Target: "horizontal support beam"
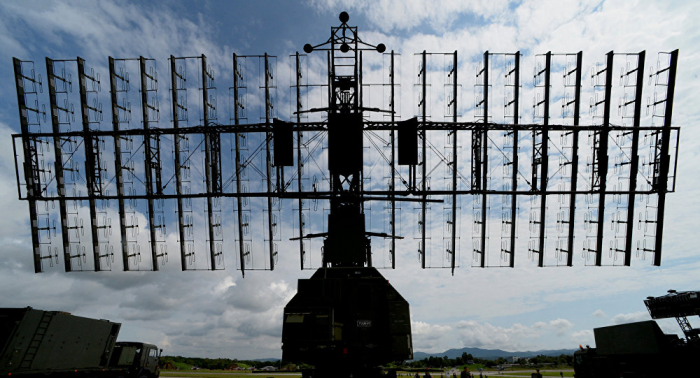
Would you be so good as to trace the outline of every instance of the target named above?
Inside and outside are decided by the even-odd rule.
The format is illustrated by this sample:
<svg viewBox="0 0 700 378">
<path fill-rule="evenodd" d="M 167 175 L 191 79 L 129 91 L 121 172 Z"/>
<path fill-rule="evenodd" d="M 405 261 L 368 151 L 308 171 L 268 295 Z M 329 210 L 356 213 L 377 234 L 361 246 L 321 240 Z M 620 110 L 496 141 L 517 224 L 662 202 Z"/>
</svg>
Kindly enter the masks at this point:
<svg viewBox="0 0 700 378">
<path fill-rule="evenodd" d="M 272 132 L 272 124 L 261 123 L 257 124 L 237 125 L 217 125 L 188 127 L 175 129 L 171 128 L 154 128 L 148 129 L 148 135 L 168 135 L 207 134 L 218 133 L 222 134 L 237 133 Z M 460 123 L 444 122 L 418 122 L 419 129 L 431 131 L 436 130 L 449 131 L 484 130 L 484 123 L 476 122 L 464 122 Z M 519 125 L 488 123 L 485 129 L 489 131 L 537 131 L 544 128 L 542 124 Z M 130 129 L 128 130 L 91 130 L 88 135 L 95 136 L 139 136 L 146 135 L 145 129 Z M 552 131 L 594 131 L 602 129 L 602 125 L 575 126 L 569 125 L 548 125 L 547 130 Z M 327 131 L 327 123 L 322 122 L 310 123 L 292 123 L 292 131 Z M 612 125 L 607 130 L 612 131 L 662 131 L 665 127 L 657 126 L 618 126 Z M 363 130 L 398 130 L 398 122 L 365 122 Z M 35 137 L 81 137 L 85 135 L 85 131 L 72 131 L 55 133 L 48 132 L 36 133 L 28 133 Z M 21 138 L 23 134 L 12 134 L 12 138 Z M 680 126 L 670 127 L 670 130 L 680 130 Z"/>
<path fill-rule="evenodd" d="M 476 190 L 460 190 L 456 191 L 444 190 L 436 190 L 432 191 L 368 191 L 362 192 L 363 197 L 373 195 L 382 196 L 396 196 L 396 198 L 385 197 L 379 198 L 364 198 L 364 200 L 383 201 L 423 201 L 419 198 L 405 198 L 409 196 L 438 196 L 461 195 L 505 195 L 538 196 L 543 194 L 550 195 L 574 195 L 601 194 L 600 190 L 586 191 L 578 190 L 574 192 L 557 190 L 539 191 L 506 191 L 490 190 L 486 191 Z M 291 192 L 287 191 L 280 195 L 275 193 L 261 192 L 235 193 L 200 193 L 183 195 L 171 194 L 156 194 L 152 196 L 144 195 L 128 195 L 120 196 L 114 195 L 94 196 L 94 200 L 141 199 L 151 199 L 204 198 L 260 198 L 273 197 L 285 199 L 330 199 L 332 192 Z M 30 198 L 37 201 L 86 201 L 90 197 L 86 196 L 36 197 Z M 657 194 L 657 191 L 605 191 L 604 195 L 626 195 L 630 194 L 641 195 Z M 442 202 L 442 200 L 430 200 L 426 202 Z M 22 200 L 31 199 L 25 196 L 18 199 Z"/>
</svg>

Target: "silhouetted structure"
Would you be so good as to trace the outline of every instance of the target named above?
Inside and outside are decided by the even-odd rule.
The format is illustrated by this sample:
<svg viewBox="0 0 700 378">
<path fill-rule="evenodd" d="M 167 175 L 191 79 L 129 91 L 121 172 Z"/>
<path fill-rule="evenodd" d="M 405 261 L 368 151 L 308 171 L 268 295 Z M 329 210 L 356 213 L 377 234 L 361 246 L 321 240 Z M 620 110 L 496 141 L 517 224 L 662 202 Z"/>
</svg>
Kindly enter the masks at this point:
<svg viewBox="0 0 700 378">
<path fill-rule="evenodd" d="M 139 270 L 144 245 L 153 271 L 168 260 L 167 224 L 176 221 L 170 209 L 175 207 L 181 270 L 224 269 L 224 250 L 235 248 L 239 270 L 274 269 L 278 263 L 284 202 L 293 203 L 302 270 L 313 268 L 308 253 L 313 240 L 323 239 L 320 268 L 310 280 L 300 280 L 298 294 L 285 309 L 285 356 L 294 347 L 301 359 L 311 358 L 311 346 L 323 346 L 326 368 L 337 362 L 363 370 L 392 359 L 409 358 L 412 347 L 407 303 L 376 271 L 370 238 L 388 239 L 388 267 L 395 268 L 400 219 L 412 214 L 420 266 L 456 269 L 464 211 L 472 211 L 471 265 L 478 267 L 514 267 L 518 221 L 529 227 L 528 255 L 539 265 L 573 266 L 575 225 L 584 225 L 582 252 L 587 265 L 603 266 L 606 247 L 612 265 L 630 265 L 634 243 L 635 213 L 640 231 L 635 250 L 643 258 L 651 254 L 654 265 L 660 265 L 666 194 L 674 190 L 679 131 L 671 122 L 678 51 L 662 54 L 649 76 L 659 90 L 645 104 L 653 125 L 642 125 L 645 52 L 621 54 L 625 63 L 615 66 L 613 52 L 591 70 L 589 114 L 595 124 L 581 125 L 582 53 L 536 55 L 532 87 L 522 87 L 520 52 L 505 54 L 486 52 L 476 74 L 473 122 L 458 122 L 460 90 L 457 53 L 417 53 L 416 118 L 399 121 L 395 52 L 363 42 L 344 11 L 327 41 L 291 56 L 294 69 L 292 121 L 278 120 L 276 58 L 270 55 L 234 56 L 230 123 L 220 123 L 214 71 L 203 56 L 169 57 L 171 118 L 169 126 L 160 125 L 159 77 L 154 59 L 108 59 L 111 115 L 105 123 L 99 97 L 101 78 L 81 60 L 46 60 L 50 130 L 43 130 L 47 112 L 41 101 L 43 83 L 32 62 L 13 59 L 22 133 L 12 136 L 22 149 L 16 155 L 19 198 L 29 202 L 35 272 L 62 260 L 66 271 L 110 269 L 116 253 L 125 270 Z M 386 63 L 385 83 L 364 82 L 363 53 L 369 49 Z M 310 83 L 310 55 L 325 51 L 328 71 L 325 83 Z M 532 92 L 534 123 L 521 123 L 522 90 Z M 369 93 L 376 85 L 383 89 L 382 107 L 371 107 Z M 364 337 L 364 328 L 381 325 L 389 333 Z M 500 224 L 500 244 L 489 249 L 488 241 L 498 229 L 488 222 Z M 309 107 L 309 96 L 325 92 L 318 107 Z M 612 102 L 617 96 L 620 124 L 614 124 Z M 132 102 L 140 112 L 140 125 L 132 125 Z M 517 201 L 531 203 L 526 222 Z M 547 232 L 556 232 L 555 248 L 546 246 Z M 444 120 L 430 113 L 435 102 L 442 107 Z M 471 210 L 459 204 L 463 196 L 473 196 Z M 560 71 L 563 85 L 555 88 L 552 75 Z M 386 345 L 386 354 L 373 353 L 370 346 Z M 138 93 L 131 90 L 131 72 L 136 72 Z M 263 232 L 256 231 L 253 220 L 264 218 Z M 554 264 L 545 262 L 545 252 L 554 250 Z M 369 175 L 376 165 L 382 172 L 378 181 Z M 550 110 L 553 103 L 561 103 L 560 117 Z M 414 209 L 402 212 L 401 203 L 416 203 Z M 605 244 L 605 225 L 610 224 L 609 249 Z M 364 294 L 373 295 L 367 308 L 360 301 Z M 438 73 L 443 81 L 442 87 L 429 79 Z M 620 68 L 619 85 L 613 85 L 616 67 Z M 442 58 L 444 66 L 438 69 L 431 61 Z M 496 264 L 488 257 L 491 249 L 498 255 Z M 442 240 L 430 235 L 442 228 Z M 71 93 L 76 75 L 78 96 Z M 637 201 L 645 204 L 643 212 L 634 207 Z M 76 123 L 74 100 L 80 103 Z M 260 109 L 259 122 L 250 112 Z M 503 122 L 495 121 L 500 106 Z M 112 239 L 112 224 L 120 233 Z M 352 298 L 351 305 L 337 298 Z M 492 106 L 502 94 L 502 103 Z"/>
</svg>

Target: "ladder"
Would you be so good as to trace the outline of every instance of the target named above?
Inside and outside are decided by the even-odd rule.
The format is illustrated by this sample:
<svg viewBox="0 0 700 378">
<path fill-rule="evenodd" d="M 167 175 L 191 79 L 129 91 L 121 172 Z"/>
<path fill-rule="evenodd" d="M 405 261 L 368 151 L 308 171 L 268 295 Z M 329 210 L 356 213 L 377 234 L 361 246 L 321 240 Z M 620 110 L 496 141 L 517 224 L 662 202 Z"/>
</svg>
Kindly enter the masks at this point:
<svg viewBox="0 0 700 378">
<path fill-rule="evenodd" d="M 45 311 L 43 315 L 31 340 L 27 348 L 24 356 L 20 364 L 20 369 L 27 369 L 31 368 L 34 359 L 37 353 L 43 339 L 46 334 L 52 319 L 56 312 Z"/>
<path fill-rule="evenodd" d="M 700 329 L 693 329 L 688 320 L 686 316 L 677 316 L 676 319 L 679 325 L 687 339 L 690 340 L 699 339 Z"/>
</svg>

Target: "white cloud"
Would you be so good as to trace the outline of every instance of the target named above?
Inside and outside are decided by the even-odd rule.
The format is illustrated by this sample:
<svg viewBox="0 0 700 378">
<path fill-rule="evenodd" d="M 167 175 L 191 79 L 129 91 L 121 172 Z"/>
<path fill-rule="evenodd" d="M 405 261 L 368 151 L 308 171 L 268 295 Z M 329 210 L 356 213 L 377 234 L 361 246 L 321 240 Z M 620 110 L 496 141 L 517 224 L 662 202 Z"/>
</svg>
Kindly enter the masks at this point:
<svg viewBox="0 0 700 378">
<path fill-rule="evenodd" d="M 501 349 L 510 351 L 537 350 L 551 348 L 546 344 L 542 344 L 542 339 L 546 339 L 553 335 L 560 337 L 566 336 L 574 324 L 568 320 L 560 318 L 545 322 L 536 322 L 529 326 L 518 323 L 507 326 L 495 326 L 488 322 L 482 322 L 474 320 L 462 320 L 455 323 L 451 329 L 440 329 L 440 332 L 430 331 L 437 338 L 443 338 L 445 342 L 450 341 L 457 341 L 459 345 L 450 345 L 450 347 L 476 347 L 488 349 Z M 430 329 L 427 325 L 423 324 L 421 329 Z M 450 331 L 451 335 L 446 335 L 445 331 Z"/>
<path fill-rule="evenodd" d="M 569 329 L 573 327 L 573 324 L 569 321 L 568 320 L 559 318 L 554 320 L 550 321 L 550 326 L 552 326 L 556 331 L 557 336 L 564 336 Z"/>
<path fill-rule="evenodd" d="M 0 225 L 2 228 L 2 239 L 0 239 L 0 243 L 18 246 L 26 246 L 29 241 L 23 237 L 30 234 L 26 230 L 28 215 L 28 207 L 26 203 L 16 200 L 18 195 L 16 182 L 13 149 L 13 140 L 10 135 L 15 132 L 6 124 L 0 123 L 0 197 L 3 198 L 3 210 L 5 214 L 13 214 L 13 217 L 3 217 L 0 221 Z M 17 142 L 17 148 L 21 150 L 21 142 Z"/>
<path fill-rule="evenodd" d="M 53 54 L 61 56 L 63 50 L 72 44 L 77 44 L 82 49 L 82 55 L 90 64 L 105 63 L 107 57 L 128 58 L 143 56 L 164 60 L 172 53 L 182 54 L 182 56 L 204 54 L 212 57 L 209 62 L 218 72 L 231 66 L 227 63 L 223 66 L 225 59 L 231 57 L 229 46 L 215 44 L 212 28 L 200 17 L 194 21 L 176 14 L 168 8 L 162 7 L 155 8 L 147 5 L 104 3 L 87 3 L 68 1 L 46 4 L 29 9 L 26 4 L 14 3 L 2 3 L 1 12 L 12 16 L 15 27 L 22 28 L 31 25 L 32 31 L 44 38 L 31 42 L 37 44 L 24 47 L 32 50 L 47 49 Z"/>
<path fill-rule="evenodd" d="M 535 329 L 542 329 L 546 327 L 547 327 L 547 323 L 543 322 L 537 322 L 531 326 Z"/>
<path fill-rule="evenodd" d="M 693 287 L 700 268 L 693 246 L 698 244 L 696 214 L 700 208 L 697 161 L 700 139 L 692 127 L 700 118 L 696 105 L 700 56 L 696 49 L 700 40 L 692 15 L 699 13 L 695 2 L 665 4 L 641 0 L 631 12 L 626 3 L 583 3 L 527 1 L 522 3 L 453 1 L 435 5 L 430 2 L 356 1 L 345 4 L 353 21 L 356 13 L 366 16 L 371 25 L 360 25 L 368 42 L 380 41 L 403 54 L 404 114 L 410 114 L 414 101 L 411 87 L 415 69 L 411 54 L 426 49 L 435 52 L 458 50 L 463 88 L 463 120 L 471 120 L 474 63 L 485 50 L 510 52 L 528 49 L 523 65 L 530 68 L 534 52 L 571 52 L 583 50 L 586 68 L 613 47 L 617 51 L 648 49 L 648 64 L 655 65 L 655 51 L 682 48 L 674 116 L 683 127 L 678 192 L 668 196 L 664 265 L 660 269 L 648 267 L 648 261 L 634 260 L 631 268 L 583 268 L 578 237 L 575 268 L 534 269 L 525 252 L 517 252 L 516 269 L 471 270 L 470 231 L 461 234 L 461 267 L 452 278 L 447 271 L 421 270 L 416 262 L 414 239 L 398 245 L 397 270 L 382 272 L 412 305 L 414 343 L 416 350 L 439 352 L 452 347 L 473 346 L 511 350 L 570 345 L 562 338 L 569 333 L 572 344 L 592 343 L 592 331 L 584 327 L 594 308 L 585 307 L 588 301 L 604 298 L 639 304 L 644 296 L 664 292 L 669 287 Z M 180 272 L 176 261 L 159 272 L 62 274 L 62 266 L 42 275 L 33 275 L 26 203 L 17 201 L 10 133 L 17 131 L 0 123 L 0 208 L 11 217 L 0 218 L 0 286 L 11 295 L 4 298 L 3 306 L 31 306 L 122 322 L 122 339 L 151 340 L 165 347 L 167 354 L 238 357 L 278 357 L 283 306 L 295 292 L 295 280 L 311 273 L 298 271 L 298 250 L 280 248 L 280 267 L 273 272 L 250 272 L 241 280 L 232 253 L 227 256 L 227 272 Z M 0 26 L 0 50 L 41 61 L 44 55 L 62 57 L 69 45 L 78 45 L 80 56 L 105 63 L 107 55 L 130 57 L 145 55 L 156 57 L 163 68 L 167 54 L 207 54 L 220 72 L 229 72 L 232 47 L 249 43 L 242 38 L 223 45 L 215 42 L 217 30 L 203 17 L 186 17 L 171 10 L 132 4 L 60 2 L 27 9 L 20 3 L 4 2 L 0 7 L 5 23 Z M 641 311 L 611 317 L 612 325 L 648 319 L 647 312 Z M 545 309 L 555 320 L 511 321 L 504 325 L 502 319 L 529 316 Z M 580 318 L 559 319 L 561 306 L 581 308 Z M 340 2 L 310 3 L 325 13 L 342 11 Z M 36 39 L 30 39 L 9 26 L 10 22 L 31 26 Z M 313 61 L 311 76 L 324 79 L 324 59 Z M 591 315 L 601 318 L 620 310 L 602 305 Z M 5 107 L 14 108 L 11 90 L 0 98 Z M 480 20 L 478 24 L 458 24 L 460 18 Z M 489 243 L 498 248 L 498 235 L 494 234 Z M 638 299 L 629 299 L 629 293 L 643 292 Z M 229 82 L 219 85 L 222 96 Z M 668 333 L 674 324 L 662 323 Z M 9 73 L 3 82 L 12 86 Z M 527 220 L 520 225 L 527 235 Z M 336 25 L 336 12 L 328 23 Z M 167 77 L 167 69 L 161 69 L 161 77 Z"/>
<path fill-rule="evenodd" d="M 399 30 L 411 30 L 425 23 L 438 32 L 449 30 L 454 26 L 457 18 L 463 15 L 471 15 L 487 19 L 499 16 L 503 10 L 507 8 L 511 1 L 506 0 L 490 1 L 486 0 L 460 1 L 449 0 L 436 2 L 426 2 L 418 0 L 384 0 L 380 1 L 362 0 L 345 1 L 327 0 L 309 0 L 310 4 L 320 11 L 331 12 L 348 11 L 352 19 L 354 12 L 360 13 L 368 19 L 374 27 L 384 32 L 389 32 Z"/>
<path fill-rule="evenodd" d="M 517 323 L 508 328 L 504 327 L 494 326 L 488 323 L 481 323 L 470 320 L 458 322 L 456 326 L 459 340 L 462 346 L 478 347 L 487 349 L 502 348 L 509 350 L 518 350 L 531 347 L 533 339 L 539 338 L 542 334 L 542 330 L 532 327 L 528 327 Z"/>
<path fill-rule="evenodd" d="M 236 286 L 236 283 L 235 283 L 233 278 L 229 276 L 230 277 L 225 277 L 223 281 L 219 283 L 215 286 L 214 291 L 215 293 L 220 294 L 228 289 L 233 286 Z"/>
<path fill-rule="evenodd" d="M 452 327 L 447 325 L 433 325 L 425 322 L 417 321 L 412 321 L 411 323 L 412 339 L 414 350 L 417 350 L 429 352 L 440 352 L 444 351 L 444 346 L 452 331 Z"/>
<path fill-rule="evenodd" d="M 594 334 L 592 330 L 582 330 L 580 331 L 572 332 L 571 336 L 571 340 L 574 345 L 578 344 L 579 345 L 592 345 L 594 341 Z"/>
<path fill-rule="evenodd" d="M 231 286 L 223 297 L 227 303 L 236 308 L 242 309 L 254 312 L 265 312 L 272 308 L 277 307 L 291 299 L 296 292 L 284 282 L 269 282 L 266 278 L 259 276 L 254 276 L 239 281 L 235 286 Z"/>
<path fill-rule="evenodd" d="M 650 320 L 651 318 L 647 311 L 640 311 L 638 312 L 622 314 L 618 314 L 611 318 L 612 324 L 620 324 Z"/>
</svg>

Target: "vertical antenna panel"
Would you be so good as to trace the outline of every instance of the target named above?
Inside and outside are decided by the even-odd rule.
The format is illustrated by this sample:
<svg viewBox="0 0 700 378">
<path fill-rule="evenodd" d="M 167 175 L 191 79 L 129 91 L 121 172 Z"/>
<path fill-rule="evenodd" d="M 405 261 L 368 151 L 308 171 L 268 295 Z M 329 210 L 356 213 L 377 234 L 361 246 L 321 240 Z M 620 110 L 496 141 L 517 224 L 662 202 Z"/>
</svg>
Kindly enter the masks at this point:
<svg viewBox="0 0 700 378">
<path fill-rule="evenodd" d="M 26 196 L 29 205 L 33 260 L 35 273 L 40 273 L 44 271 L 42 262 L 47 259 L 51 267 L 58 262 L 58 254 L 56 248 L 52 250 L 51 241 L 51 223 L 47 213 L 45 227 L 39 224 L 39 218 L 36 197 L 41 197 L 43 193 L 41 175 L 46 176 L 46 171 L 40 161 L 40 156 L 44 141 L 30 135 L 30 126 L 41 126 L 42 114 L 45 121 L 46 111 L 39 108 L 37 86 L 39 91 L 43 91 L 41 75 L 36 76 L 33 61 L 22 61 L 13 57 L 13 63 L 22 137 L 22 144 L 24 155 L 24 176 L 26 184 Z M 42 231 L 48 236 L 46 242 L 42 243 L 41 235 Z M 47 254 L 42 254 L 43 243 L 46 247 Z M 29 102 L 30 96 L 35 98 L 34 105 Z M 36 116 L 35 121 L 30 120 L 31 115 Z M 52 229 L 55 236 L 55 224 Z M 46 142 L 47 149 L 49 144 Z"/>
<path fill-rule="evenodd" d="M 653 265 L 660 266 L 661 262 L 662 241 L 665 209 L 665 200 L 668 189 L 668 176 L 670 171 L 671 161 L 669 153 L 670 149 L 672 106 L 674 98 L 676 74 L 678 57 L 678 49 L 669 53 L 663 55 L 668 55 L 669 62 L 667 67 L 661 68 L 657 71 L 657 77 L 667 72 L 666 89 L 666 94 L 664 103 L 663 124 L 661 135 L 661 141 L 659 151 L 659 157 L 654 159 L 660 164 L 654 164 L 655 172 L 658 166 L 658 176 L 655 175 L 653 187 L 658 193 L 658 205 L 657 212 L 658 216 L 657 220 L 655 237 Z"/>
</svg>

